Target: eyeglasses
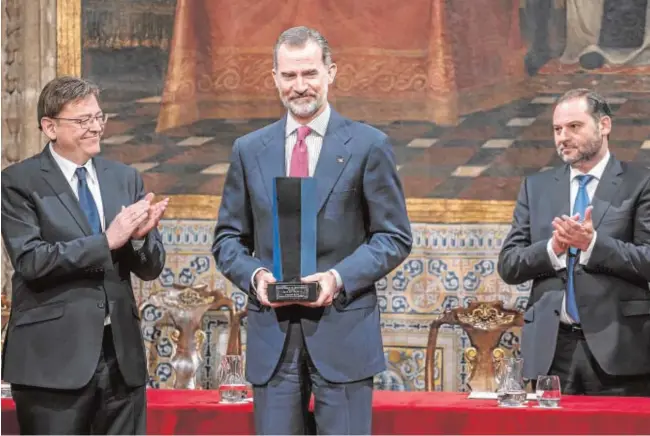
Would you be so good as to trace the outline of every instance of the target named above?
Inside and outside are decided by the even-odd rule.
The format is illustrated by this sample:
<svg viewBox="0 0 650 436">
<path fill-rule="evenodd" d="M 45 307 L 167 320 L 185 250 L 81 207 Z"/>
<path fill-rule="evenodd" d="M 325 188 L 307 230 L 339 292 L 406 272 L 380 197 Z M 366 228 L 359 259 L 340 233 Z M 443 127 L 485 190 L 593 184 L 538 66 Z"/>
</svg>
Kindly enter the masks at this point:
<svg viewBox="0 0 650 436">
<path fill-rule="evenodd" d="M 52 117 L 53 119 L 70 121 L 73 122 L 83 129 L 87 129 L 91 126 L 93 121 L 97 121 L 101 127 L 106 124 L 108 118 L 107 114 L 102 114 L 100 115 L 82 118 L 70 118 Z"/>
</svg>

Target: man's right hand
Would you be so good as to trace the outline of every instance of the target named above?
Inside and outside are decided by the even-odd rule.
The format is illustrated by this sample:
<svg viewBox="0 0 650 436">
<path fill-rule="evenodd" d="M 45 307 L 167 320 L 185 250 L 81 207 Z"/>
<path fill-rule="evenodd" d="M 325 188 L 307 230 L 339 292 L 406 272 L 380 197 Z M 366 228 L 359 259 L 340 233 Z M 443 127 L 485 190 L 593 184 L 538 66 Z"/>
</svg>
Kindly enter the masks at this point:
<svg viewBox="0 0 650 436">
<path fill-rule="evenodd" d="M 149 212 L 150 204 L 149 200 L 142 200 L 127 207 L 123 207 L 110 224 L 105 233 L 110 250 L 114 250 L 121 247 L 129 241 L 136 228 L 145 221 L 147 220 Z"/>
<path fill-rule="evenodd" d="M 269 271 L 265 270 L 259 270 L 255 275 L 254 279 L 255 287 L 255 291 L 258 301 L 263 305 L 268 306 L 274 308 L 295 304 L 296 303 L 273 303 L 269 302 L 268 297 L 268 284 L 277 282 L 275 278 Z"/>
</svg>

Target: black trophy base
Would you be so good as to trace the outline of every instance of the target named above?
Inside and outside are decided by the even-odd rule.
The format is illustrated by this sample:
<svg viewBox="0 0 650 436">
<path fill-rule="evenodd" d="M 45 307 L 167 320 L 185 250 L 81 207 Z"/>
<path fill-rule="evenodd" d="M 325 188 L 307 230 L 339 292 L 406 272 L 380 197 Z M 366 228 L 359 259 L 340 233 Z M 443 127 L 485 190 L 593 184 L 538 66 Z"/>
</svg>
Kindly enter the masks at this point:
<svg viewBox="0 0 650 436">
<path fill-rule="evenodd" d="M 294 282 L 277 282 L 275 283 L 269 283 L 267 289 L 268 299 L 270 303 L 305 302 L 313 302 L 317 301 L 319 294 L 319 284 L 315 282 L 308 283 Z"/>
</svg>

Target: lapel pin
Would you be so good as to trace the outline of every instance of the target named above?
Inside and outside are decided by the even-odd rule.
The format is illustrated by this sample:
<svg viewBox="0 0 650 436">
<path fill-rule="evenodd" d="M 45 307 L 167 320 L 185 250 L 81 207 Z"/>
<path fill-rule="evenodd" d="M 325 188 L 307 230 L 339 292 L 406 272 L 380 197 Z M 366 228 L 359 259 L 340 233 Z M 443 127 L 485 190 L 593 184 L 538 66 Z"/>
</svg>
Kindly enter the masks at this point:
<svg viewBox="0 0 650 436">
<path fill-rule="evenodd" d="M 338 163 L 342 163 L 344 162 L 344 158 L 340 156 L 337 156 L 337 161 Z"/>
</svg>

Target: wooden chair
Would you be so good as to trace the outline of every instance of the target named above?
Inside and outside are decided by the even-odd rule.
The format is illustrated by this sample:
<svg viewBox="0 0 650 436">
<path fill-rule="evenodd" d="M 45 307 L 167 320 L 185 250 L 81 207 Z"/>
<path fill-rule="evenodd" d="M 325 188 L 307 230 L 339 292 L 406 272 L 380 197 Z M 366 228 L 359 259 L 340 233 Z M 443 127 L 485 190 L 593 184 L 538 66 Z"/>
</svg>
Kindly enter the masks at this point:
<svg viewBox="0 0 650 436">
<path fill-rule="evenodd" d="M 464 354 L 469 366 L 469 373 L 468 384 L 471 390 L 482 392 L 496 392 L 495 367 L 506 355 L 506 351 L 499 347 L 499 342 L 503 333 L 513 327 L 523 327 L 523 313 L 517 310 L 505 309 L 501 301 L 495 302 L 471 302 L 467 308 L 457 308 L 448 310 L 438 319 L 431 324 L 427 346 L 425 368 L 425 390 L 434 391 L 435 354 L 438 332 L 441 325 L 460 325 L 468 335 L 472 346 L 466 349 Z"/>
<path fill-rule="evenodd" d="M 245 308 L 241 311 L 237 312 L 232 315 L 231 313 L 231 321 L 229 330 L 228 341 L 226 352 L 227 355 L 242 355 L 241 332 L 241 323 L 243 318 L 247 316 L 247 309 Z"/>
<path fill-rule="evenodd" d="M 207 284 L 201 284 L 193 286 L 184 286 L 175 284 L 171 287 L 163 289 L 151 296 L 148 301 L 144 303 L 141 309 L 148 304 L 152 304 L 161 310 L 162 316 L 153 324 L 156 329 L 171 328 L 170 338 L 174 345 L 175 350 L 171 359 L 172 373 L 169 383 L 175 389 L 197 389 L 196 374 L 203 360 L 203 346 L 207 337 L 202 328 L 202 319 L 206 312 L 226 308 L 229 313 L 230 322 L 227 349 L 227 354 L 241 354 L 241 319 L 246 316 L 246 311 L 235 312 L 234 302 L 221 291 L 209 289 Z M 154 351 L 149 349 L 148 361 L 149 373 L 154 374 L 159 359 Z"/>
</svg>

